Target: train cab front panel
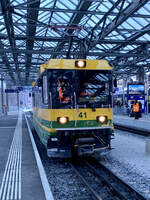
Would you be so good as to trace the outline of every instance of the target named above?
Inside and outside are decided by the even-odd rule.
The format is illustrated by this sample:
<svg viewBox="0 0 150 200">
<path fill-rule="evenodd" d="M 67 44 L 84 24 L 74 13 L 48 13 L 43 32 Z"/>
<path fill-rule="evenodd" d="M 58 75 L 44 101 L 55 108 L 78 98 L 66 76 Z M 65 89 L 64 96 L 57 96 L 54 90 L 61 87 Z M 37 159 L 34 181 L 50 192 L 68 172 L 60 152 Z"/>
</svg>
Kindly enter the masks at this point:
<svg viewBox="0 0 150 200">
<path fill-rule="evenodd" d="M 102 68 L 98 61 L 89 62 L 78 62 L 68 60 L 69 64 L 64 66 L 64 62 L 61 60 L 54 63 L 54 59 L 51 67 L 46 67 L 40 78 L 40 88 L 38 92 L 43 101 L 41 104 L 40 101 L 34 100 L 34 119 L 35 125 L 41 140 L 45 137 L 45 144 L 49 156 L 52 156 L 56 152 L 54 156 L 62 154 L 69 158 L 75 150 L 80 155 L 87 153 L 92 153 L 95 151 L 105 149 L 110 149 L 110 141 L 113 130 L 112 98 L 112 69 L 109 65 L 105 66 L 106 63 L 102 61 Z M 72 68 L 75 66 L 68 67 L 74 62 L 76 69 Z M 36 127 L 40 126 L 40 130 Z M 48 131 L 46 135 L 44 131 Z M 96 66 L 94 69 L 94 63 Z M 42 129 L 44 130 L 42 134 Z"/>
</svg>

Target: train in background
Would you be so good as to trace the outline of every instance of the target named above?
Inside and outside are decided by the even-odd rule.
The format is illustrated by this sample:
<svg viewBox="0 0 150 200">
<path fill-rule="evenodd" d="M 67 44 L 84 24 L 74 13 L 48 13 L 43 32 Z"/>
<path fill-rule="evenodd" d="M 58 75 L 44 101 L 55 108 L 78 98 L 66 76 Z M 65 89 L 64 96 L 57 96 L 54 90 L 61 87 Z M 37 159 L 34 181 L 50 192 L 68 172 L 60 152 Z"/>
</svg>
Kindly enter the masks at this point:
<svg viewBox="0 0 150 200">
<path fill-rule="evenodd" d="M 40 66 L 40 70 L 38 79 L 33 85 L 32 93 L 33 101 L 33 123 L 36 131 L 41 141 L 47 150 L 47 155 L 50 157 L 71 157 L 75 154 L 80 155 L 91 154 L 95 152 L 103 152 L 111 150 L 111 140 L 113 133 L 113 121 L 112 98 L 112 92 L 113 88 L 112 81 L 112 73 L 113 67 L 105 60 L 91 60 L 59 59 L 52 59 Z"/>
</svg>

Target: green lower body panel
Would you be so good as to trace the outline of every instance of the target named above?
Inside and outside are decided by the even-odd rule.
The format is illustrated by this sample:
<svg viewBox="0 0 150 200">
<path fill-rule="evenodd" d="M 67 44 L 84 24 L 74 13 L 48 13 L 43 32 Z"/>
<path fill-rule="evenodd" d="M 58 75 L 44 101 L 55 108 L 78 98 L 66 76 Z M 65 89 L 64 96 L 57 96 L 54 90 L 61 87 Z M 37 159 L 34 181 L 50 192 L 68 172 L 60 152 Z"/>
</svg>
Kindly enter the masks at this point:
<svg viewBox="0 0 150 200">
<path fill-rule="evenodd" d="M 47 143 L 50 133 L 42 128 L 35 120 L 33 120 L 33 124 L 36 131 L 41 141 L 44 145 L 45 146 L 47 146 Z"/>
<path fill-rule="evenodd" d="M 112 121 L 108 120 L 107 124 L 100 124 L 96 121 L 92 120 L 88 121 L 82 121 L 78 122 L 78 126 L 74 127 L 75 122 L 73 121 L 72 121 L 65 125 L 65 127 L 61 125 L 57 122 L 53 122 L 53 129 L 51 129 L 51 122 L 40 118 L 35 115 L 34 116 L 33 122 L 37 133 L 41 141 L 47 149 L 47 152 L 48 156 L 52 156 L 54 153 L 55 157 L 59 156 L 62 157 L 70 157 L 73 148 L 74 149 L 75 148 L 77 152 L 81 155 L 87 152 L 93 152 L 97 150 L 104 149 L 110 149 L 111 148 L 110 143 L 112 132 Z M 90 130 L 86 129 L 85 131 L 84 127 L 90 127 L 91 129 Z M 63 128 L 61 127 L 65 128 L 56 131 L 55 128 Z M 78 127 L 84 128 L 79 130 L 75 129 L 76 128 L 80 128 Z M 70 130 L 65 129 L 66 128 L 74 128 Z M 95 127 L 100 127 L 97 129 L 93 128 Z"/>
<path fill-rule="evenodd" d="M 76 126 L 75 125 L 75 121 L 70 121 L 66 124 L 63 125 L 58 123 L 57 121 L 53 121 L 52 124 L 52 126 L 53 129 L 58 128 L 77 128 L 92 127 L 90 128 L 95 127 L 99 127 L 112 126 L 112 120 L 108 119 L 107 123 L 100 123 L 95 120 L 83 120 L 77 121 Z M 34 115 L 34 116 L 39 122 L 39 123 L 48 128 L 50 128 L 51 126 L 51 122 L 47 120 L 39 118 L 37 115 Z"/>
</svg>

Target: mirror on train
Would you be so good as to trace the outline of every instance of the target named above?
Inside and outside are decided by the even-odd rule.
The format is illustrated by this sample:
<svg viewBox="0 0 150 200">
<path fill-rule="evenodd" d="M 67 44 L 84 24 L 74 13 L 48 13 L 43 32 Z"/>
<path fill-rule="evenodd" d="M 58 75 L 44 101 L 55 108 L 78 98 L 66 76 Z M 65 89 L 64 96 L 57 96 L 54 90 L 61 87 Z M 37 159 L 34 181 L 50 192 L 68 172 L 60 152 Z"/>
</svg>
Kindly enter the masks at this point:
<svg viewBox="0 0 150 200">
<path fill-rule="evenodd" d="M 117 87 L 117 80 L 118 79 L 114 78 L 114 87 Z"/>
</svg>

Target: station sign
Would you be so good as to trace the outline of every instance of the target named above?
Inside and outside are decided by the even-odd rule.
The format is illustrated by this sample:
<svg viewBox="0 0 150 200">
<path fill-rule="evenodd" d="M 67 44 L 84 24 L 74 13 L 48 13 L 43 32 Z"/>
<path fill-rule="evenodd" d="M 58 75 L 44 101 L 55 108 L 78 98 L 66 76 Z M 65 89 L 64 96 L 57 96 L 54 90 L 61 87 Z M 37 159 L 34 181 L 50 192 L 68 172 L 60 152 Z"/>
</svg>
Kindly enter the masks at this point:
<svg viewBox="0 0 150 200">
<path fill-rule="evenodd" d="M 18 93 L 22 91 L 23 91 L 23 87 L 18 87 L 15 89 L 5 89 L 5 93 Z"/>
<path fill-rule="evenodd" d="M 16 89 L 5 89 L 5 93 L 18 93 L 18 90 Z"/>
</svg>

